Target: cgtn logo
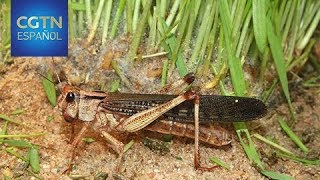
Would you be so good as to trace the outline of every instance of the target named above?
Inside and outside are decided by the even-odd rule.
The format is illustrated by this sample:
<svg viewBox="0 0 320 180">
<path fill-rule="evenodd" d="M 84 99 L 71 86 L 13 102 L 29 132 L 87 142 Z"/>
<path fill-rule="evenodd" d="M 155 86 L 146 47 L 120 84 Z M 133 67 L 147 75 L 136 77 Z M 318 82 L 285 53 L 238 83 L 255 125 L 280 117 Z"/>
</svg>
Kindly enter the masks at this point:
<svg viewBox="0 0 320 180">
<path fill-rule="evenodd" d="M 62 29 L 63 25 L 63 21 L 62 16 L 59 16 L 57 20 L 54 16 L 32 16 L 28 18 L 27 16 L 20 16 L 17 20 L 17 26 L 21 29 L 28 29 L 26 28 L 37 29 L 41 28 L 44 30 L 39 32 L 31 31 L 32 32 L 26 31 L 18 31 L 17 37 L 19 41 L 20 40 L 63 40 L 61 39 L 63 38 L 59 37 L 59 31 L 50 31 L 50 29 L 54 29 L 57 28 Z"/>
<path fill-rule="evenodd" d="M 67 0 L 11 0 L 11 56 L 68 56 L 68 11 Z"/>
</svg>

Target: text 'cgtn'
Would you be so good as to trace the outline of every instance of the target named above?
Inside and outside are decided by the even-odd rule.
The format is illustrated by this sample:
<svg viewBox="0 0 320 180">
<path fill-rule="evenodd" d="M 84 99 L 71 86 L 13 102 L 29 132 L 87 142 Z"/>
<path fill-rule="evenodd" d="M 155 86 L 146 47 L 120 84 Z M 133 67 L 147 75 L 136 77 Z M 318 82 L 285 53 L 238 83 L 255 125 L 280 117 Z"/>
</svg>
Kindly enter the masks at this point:
<svg viewBox="0 0 320 180">
<path fill-rule="evenodd" d="M 51 16 L 32 16 L 28 18 L 27 16 L 20 16 L 17 20 L 17 26 L 22 29 L 29 28 L 35 29 L 40 28 L 46 29 L 50 27 L 50 28 L 54 28 L 56 27 L 60 29 L 62 28 L 62 16 L 60 16 L 56 19 L 55 17 Z M 48 25 L 49 23 L 50 25 L 50 26 Z M 42 28 L 41 26 L 42 24 Z"/>
</svg>

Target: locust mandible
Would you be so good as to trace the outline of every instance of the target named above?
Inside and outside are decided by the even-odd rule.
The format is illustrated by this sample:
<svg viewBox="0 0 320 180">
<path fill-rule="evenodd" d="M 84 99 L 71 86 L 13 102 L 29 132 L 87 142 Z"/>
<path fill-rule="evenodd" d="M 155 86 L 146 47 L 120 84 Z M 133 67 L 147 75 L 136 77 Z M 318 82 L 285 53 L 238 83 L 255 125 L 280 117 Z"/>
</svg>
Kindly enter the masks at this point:
<svg viewBox="0 0 320 180">
<path fill-rule="evenodd" d="M 144 129 L 165 134 L 171 134 L 195 139 L 194 152 L 194 168 L 202 170 L 210 170 L 215 167 L 204 167 L 200 165 L 199 145 L 199 141 L 216 146 L 221 146 L 230 144 L 230 139 L 226 130 L 220 127 L 211 128 L 202 125 L 215 122 L 231 122 L 246 121 L 258 119 L 266 115 L 267 111 L 266 105 L 261 101 L 254 98 L 230 96 L 210 95 L 198 95 L 196 91 L 192 90 L 188 90 L 177 95 L 169 95 L 164 93 L 180 87 L 189 86 L 194 80 L 193 74 L 188 74 L 182 79 L 171 85 L 167 86 L 155 94 L 140 94 L 110 93 L 98 91 L 86 91 L 76 87 L 70 86 L 64 86 L 61 94 L 58 99 L 58 106 L 65 120 L 73 124 L 82 120 L 83 126 L 73 140 L 72 145 L 75 150 L 82 136 L 89 126 L 99 131 L 106 140 L 111 148 L 118 153 L 118 169 L 123 156 L 124 144 L 112 136 L 112 132 L 135 132 Z M 74 157 L 74 150 L 73 152 L 71 162 Z"/>
</svg>

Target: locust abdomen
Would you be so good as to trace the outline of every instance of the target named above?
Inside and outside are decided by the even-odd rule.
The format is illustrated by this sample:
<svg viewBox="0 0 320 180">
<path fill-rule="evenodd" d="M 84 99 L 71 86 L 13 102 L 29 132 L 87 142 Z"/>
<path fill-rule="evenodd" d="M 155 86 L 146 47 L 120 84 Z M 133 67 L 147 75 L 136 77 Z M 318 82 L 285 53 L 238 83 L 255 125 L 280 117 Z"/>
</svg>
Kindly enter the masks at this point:
<svg viewBox="0 0 320 180">
<path fill-rule="evenodd" d="M 177 122 L 160 120 L 155 122 L 151 124 L 146 127 L 146 130 L 157 132 L 165 134 L 170 134 L 178 136 L 191 138 L 194 139 L 195 132 L 194 129 L 194 124 L 190 123 L 181 123 Z M 200 125 L 199 130 L 199 139 L 201 142 L 215 146 L 222 146 L 227 145 L 231 143 L 231 137 L 227 131 L 227 130 L 221 127 L 217 126 L 210 126 Z"/>
</svg>

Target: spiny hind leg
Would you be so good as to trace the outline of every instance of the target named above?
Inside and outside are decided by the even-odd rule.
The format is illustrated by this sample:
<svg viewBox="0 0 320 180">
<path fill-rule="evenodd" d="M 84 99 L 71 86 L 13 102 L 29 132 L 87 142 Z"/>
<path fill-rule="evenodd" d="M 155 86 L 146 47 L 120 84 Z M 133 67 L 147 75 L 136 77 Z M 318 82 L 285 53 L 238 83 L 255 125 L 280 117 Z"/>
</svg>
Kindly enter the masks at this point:
<svg viewBox="0 0 320 180">
<path fill-rule="evenodd" d="M 195 138 L 194 151 L 194 166 L 196 170 L 211 171 L 217 167 L 218 166 L 206 167 L 201 166 L 200 158 L 199 147 L 199 109 L 200 99 L 198 95 L 196 95 L 194 100 L 195 106 L 195 112 L 194 110 L 195 116 L 195 120 L 194 131 L 195 135 L 194 140 Z"/>
</svg>

